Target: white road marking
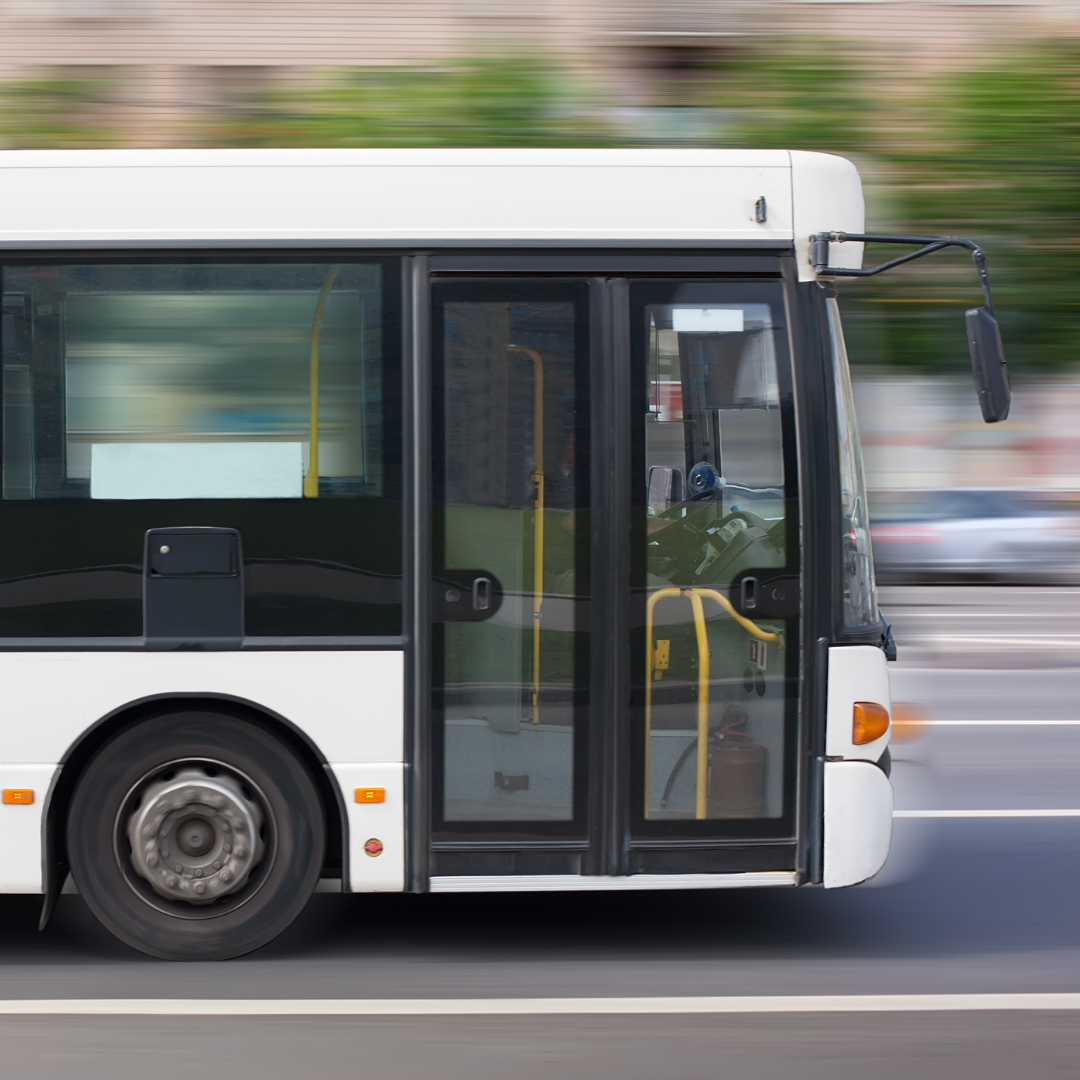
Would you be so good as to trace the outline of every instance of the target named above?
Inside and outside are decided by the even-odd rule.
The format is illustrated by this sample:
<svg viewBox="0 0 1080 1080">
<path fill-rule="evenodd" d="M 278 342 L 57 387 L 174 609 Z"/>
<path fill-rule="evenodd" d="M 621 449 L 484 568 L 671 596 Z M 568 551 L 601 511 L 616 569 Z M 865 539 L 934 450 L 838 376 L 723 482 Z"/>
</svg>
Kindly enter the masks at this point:
<svg viewBox="0 0 1080 1080">
<path fill-rule="evenodd" d="M 973 647 L 992 646 L 1001 646 L 1049 649 L 1074 649 L 1080 642 L 1080 634 L 1070 633 L 1045 637 L 1027 636 L 1022 637 L 991 634 L 946 635 L 945 634 L 908 634 L 901 638 L 897 638 L 898 649 L 902 650 L 906 644 L 914 647 L 922 644 L 939 645 L 953 645 Z"/>
<path fill-rule="evenodd" d="M 959 810 L 894 810 L 893 818 L 1071 818 L 1080 817 L 1080 809 L 963 809 Z"/>
<path fill-rule="evenodd" d="M 996 612 L 978 610 L 962 612 L 936 612 L 932 611 L 918 612 L 905 612 L 896 619 L 963 618 L 981 619 L 986 618 L 1029 618 L 1036 622 L 1043 622 L 1049 619 L 1076 619 L 1076 612 L 1070 611 L 1037 613 L 1028 611 Z"/>
<path fill-rule="evenodd" d="M 895 674 L 905 677 L 910 676 L 977 676 L 980 680 L 1001 677 L 1013 682 L 1019 677 L 1042 670 L 1032 664 L 1017 668 L 1005 667 L 952 667 L 941 664 L 929 664 L 925 663 L 909 665 L 903 662 L 903 653 L 901 660 L 897 663 Z M 1055 678 L 1060 680 L 1080 674 L 1074 666 L 1070 668 L 1052 668 Z"/>
<path fill-rule="evenodd" d="M 896 720 L 892 722 L 894 727 L 947 726 L 1080 726 L 1080 720 L 1067 720 L 1048 719 L 1044 720 Z"/>
<path fill-rule="evenodd" d="M 494 1015 L 673 1015 L 784 1013 L 1051 1011 L 1080 1011 L 1080 993 L 977 993 L 969 994 L 931 994 L 742 996 L 444 999 L 50 999 L 0 1001 L 0 1016 L 195 1016 L 201 1017 L 270 1016 L 475 1016 Z"/>
</svg>

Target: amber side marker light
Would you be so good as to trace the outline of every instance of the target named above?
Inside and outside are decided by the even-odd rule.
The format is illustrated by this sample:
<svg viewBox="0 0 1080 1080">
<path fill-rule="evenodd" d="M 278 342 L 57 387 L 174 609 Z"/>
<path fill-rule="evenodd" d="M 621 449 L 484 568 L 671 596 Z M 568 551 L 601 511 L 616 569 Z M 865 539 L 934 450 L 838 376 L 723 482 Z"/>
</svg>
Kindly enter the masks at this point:
<svg viewBox="0 0 1080 1080">
<path fill-rule="evenodd" d="M 863 745 L 877 740 L 888 731 L 890 719 L 888 711 L 882 706 L 876 703 L 868 702 L 855 702 L 853 708 L 852 742 L 856 745 Z"/>
<path fill-rule="evenodd" d="M 2 794 L 2 803 L 5 805 L 25 805 L 32 804 L 34 800 L 34 794 L 32 789 L 3 789 Z"/>
<path fill-rule="evenodd" d="M 383 803 L 385 800 L 385 789 L 381 787 L 373 787 L 371 788 L 359 788 L 355 789 L 355 802 L 360 803 Z"/>
</svg>

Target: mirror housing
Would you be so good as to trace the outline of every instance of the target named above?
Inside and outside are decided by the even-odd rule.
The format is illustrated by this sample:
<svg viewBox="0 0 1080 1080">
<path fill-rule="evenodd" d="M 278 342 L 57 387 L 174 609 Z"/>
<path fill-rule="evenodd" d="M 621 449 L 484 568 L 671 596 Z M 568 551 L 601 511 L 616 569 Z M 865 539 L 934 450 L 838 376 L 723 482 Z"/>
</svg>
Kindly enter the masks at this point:
<svg viewBox="0 0 1080 1080">
<path fill-rule="evenodd" d="M 987 307 L 968 309 L 966 316 L 969 347 L 977 393 L 984 421 L 990 423 L 1002 422 L 1008 417 L 1011 401 L 1011 388 L 997 320 Z"/>
<path fill-rule="evenodd" d="M 994 315 L 985 252 L 971 240 L 953 236 L 878 234 L 859 234 L 840 232 L 822 232 L 810 236 L 810 261 L 818 275 L 826 277 L 869 277 L 949 247 L 960 247 L 970 251 L 978 271 L 985 302 L 985 307 L 968 310 L 966 314 L 969 344 L 977 391 L 984 421 L 990 424 L 1007 419 L 1011 402 L 1011 390 L 997 321 Z M 829 267 L 830 244 L 848 242 L 923 245 L 917 250 L 868 268 Z"/>
</svg>

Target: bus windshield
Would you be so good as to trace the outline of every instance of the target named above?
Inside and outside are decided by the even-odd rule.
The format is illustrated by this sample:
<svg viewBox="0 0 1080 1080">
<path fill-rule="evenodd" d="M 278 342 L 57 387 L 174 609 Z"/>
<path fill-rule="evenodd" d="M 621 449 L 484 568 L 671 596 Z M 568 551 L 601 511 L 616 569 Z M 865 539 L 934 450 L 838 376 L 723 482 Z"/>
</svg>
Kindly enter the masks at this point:
<svg viewBox="0 0 1080 1080">
<path fill-rule="evenodd" d="M 873 625 L 879 622 L 864 471 L 848 360 L 837 299 L 828 297 L 829 328 L 835 376 L 841 513 L 840 534 L 844 626 L 852 627 Z"/>
</svg>

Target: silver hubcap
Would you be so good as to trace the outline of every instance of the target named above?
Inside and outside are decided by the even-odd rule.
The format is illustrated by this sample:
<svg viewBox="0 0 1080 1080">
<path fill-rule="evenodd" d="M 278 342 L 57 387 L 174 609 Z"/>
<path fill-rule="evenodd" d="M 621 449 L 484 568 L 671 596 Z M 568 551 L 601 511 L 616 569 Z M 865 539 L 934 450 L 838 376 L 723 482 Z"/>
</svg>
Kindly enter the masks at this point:
<svg viewBox="0 0 1080 1080">
<path fill-rule="evenodd" d="M 241 889 L 263 856 L 264 847 L 260 832 L 265 816 L 257 803 L 245 796 L 240 782 L 223 771 L 212 777 L 195 765 L 180 767 L 170 779 L 152 782 L 143 792 L 141 805 L 129 821 L 128 830 L 133 868 L 161 897 L 196 904 L 206 904 Z"/>
</svg>

